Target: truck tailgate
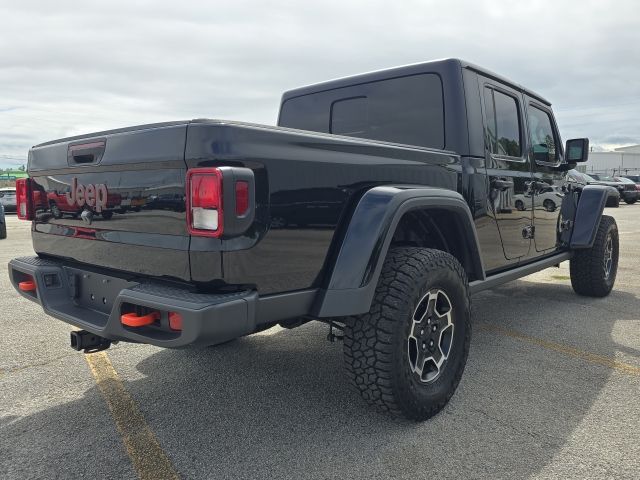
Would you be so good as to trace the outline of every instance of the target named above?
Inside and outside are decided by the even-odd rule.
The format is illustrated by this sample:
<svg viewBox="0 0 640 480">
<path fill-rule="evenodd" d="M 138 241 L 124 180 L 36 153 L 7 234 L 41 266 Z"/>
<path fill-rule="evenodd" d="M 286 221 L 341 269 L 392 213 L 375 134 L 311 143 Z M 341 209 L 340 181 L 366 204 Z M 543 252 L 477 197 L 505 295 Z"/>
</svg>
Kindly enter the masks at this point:
<svg viewBox="0 0 640 480">
<path fill-rule="evenodd" d="M 33 245 L 37 253 L 143 275 L 190 280 L 189 253 L 190 240 L 185 221 L 185 182 L 186 168 L 184 153 L 188 121 L 176 123 L 148 125 L 53 141 L 33 147 L 29 154 L 29 172 L 32 179 L 32 193 L 35 209 L 35 220 L 33 226 Z"/>
</svg>

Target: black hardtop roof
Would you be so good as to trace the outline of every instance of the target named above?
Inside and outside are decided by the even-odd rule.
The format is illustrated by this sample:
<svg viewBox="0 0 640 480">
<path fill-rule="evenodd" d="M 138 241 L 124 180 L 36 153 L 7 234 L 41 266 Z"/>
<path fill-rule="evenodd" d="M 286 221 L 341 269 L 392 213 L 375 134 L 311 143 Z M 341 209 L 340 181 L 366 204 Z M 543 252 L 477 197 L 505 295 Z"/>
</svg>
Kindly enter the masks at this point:
<svg viewBox="0 0 640 480">
<path fill-rule="evenodd" d="M 335 79 L 290 90 L 284 93 L 282 99 L 283 104 L 286 100 L 296 97 L 353 85 L 386 79 L 399 76 L 431 72 L 449 72 L 466 68 L 505 84 L 530 96 L 550 106 L 550 102 L 538 94 L 516 83 L 486 69 L 457 58 L 444 59 L 418 63 L 386 69 Z"/>
</svg>

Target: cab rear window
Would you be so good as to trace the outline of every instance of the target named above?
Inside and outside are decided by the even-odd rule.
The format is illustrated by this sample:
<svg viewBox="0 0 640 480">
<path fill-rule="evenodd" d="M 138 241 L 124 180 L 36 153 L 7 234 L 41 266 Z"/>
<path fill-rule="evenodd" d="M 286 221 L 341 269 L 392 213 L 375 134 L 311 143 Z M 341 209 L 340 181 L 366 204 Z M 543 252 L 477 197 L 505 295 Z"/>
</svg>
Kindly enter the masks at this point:
<svg viewBox="0 0 640 480">
<path fill-rule="evenodd" d="M 413 145 L 435 148 L 445 148 L 443 91 L 442 82 L 437 74 L 421 74 L 409 76 L 389 79 L 320 92 L 289 99 L 282 105 L 279 124 L 286 127 Z"/>
</svg>

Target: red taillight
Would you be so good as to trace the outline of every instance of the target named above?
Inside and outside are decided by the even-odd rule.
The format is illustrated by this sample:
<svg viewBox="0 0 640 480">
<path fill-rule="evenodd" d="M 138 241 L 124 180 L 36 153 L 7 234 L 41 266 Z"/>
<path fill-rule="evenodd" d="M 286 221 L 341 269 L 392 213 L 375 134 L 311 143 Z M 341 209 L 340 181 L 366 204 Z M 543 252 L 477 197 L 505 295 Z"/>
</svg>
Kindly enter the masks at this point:
<svg viewBox="0 0 640 480">
<path fill-rule="evenodd" d="M 33 212 L 33 205 L 31 187 L 31 180 L 28 178 L 22 178 L 17 180 L 16 181 L 16 199 L 17 215 L 19 219 L 26 220 L 33 220 L 34 217 Z"/>
<path fill-rule="evenodd" d="M 237 181 L 235 187 L 235 212 L 237 216 L 244 216 L 248 212 L 249 208 L 249 183 L 246 181 Z"/>
<path fill-rule="evenodd" d="M 223 231 L 222 172 L 216 168 L 196 168 L 188 171 L 186 180 L 187 200 L 187 217 L 189 232 L 193 235 L 220 237 Z"/>
</svg>

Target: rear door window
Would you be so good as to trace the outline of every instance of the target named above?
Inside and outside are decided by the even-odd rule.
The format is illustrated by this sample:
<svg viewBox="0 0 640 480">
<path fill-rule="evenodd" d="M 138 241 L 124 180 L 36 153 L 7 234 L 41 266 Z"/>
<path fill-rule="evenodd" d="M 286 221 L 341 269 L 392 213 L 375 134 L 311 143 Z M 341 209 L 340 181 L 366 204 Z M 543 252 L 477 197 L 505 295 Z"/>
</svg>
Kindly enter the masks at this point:
<svg viewBox="0 0 640 480">
<path fill-rule="evenodd" d="M 513 97 L 489 87 L 486 87 L 484 91 L 486 122 L 486 138 L 487 146 L 491 153 L 496 155 L 516 158 L 520 159 L 522 155 L 521 128 L 521 123 L 517 100 Z"/>
</svg>

